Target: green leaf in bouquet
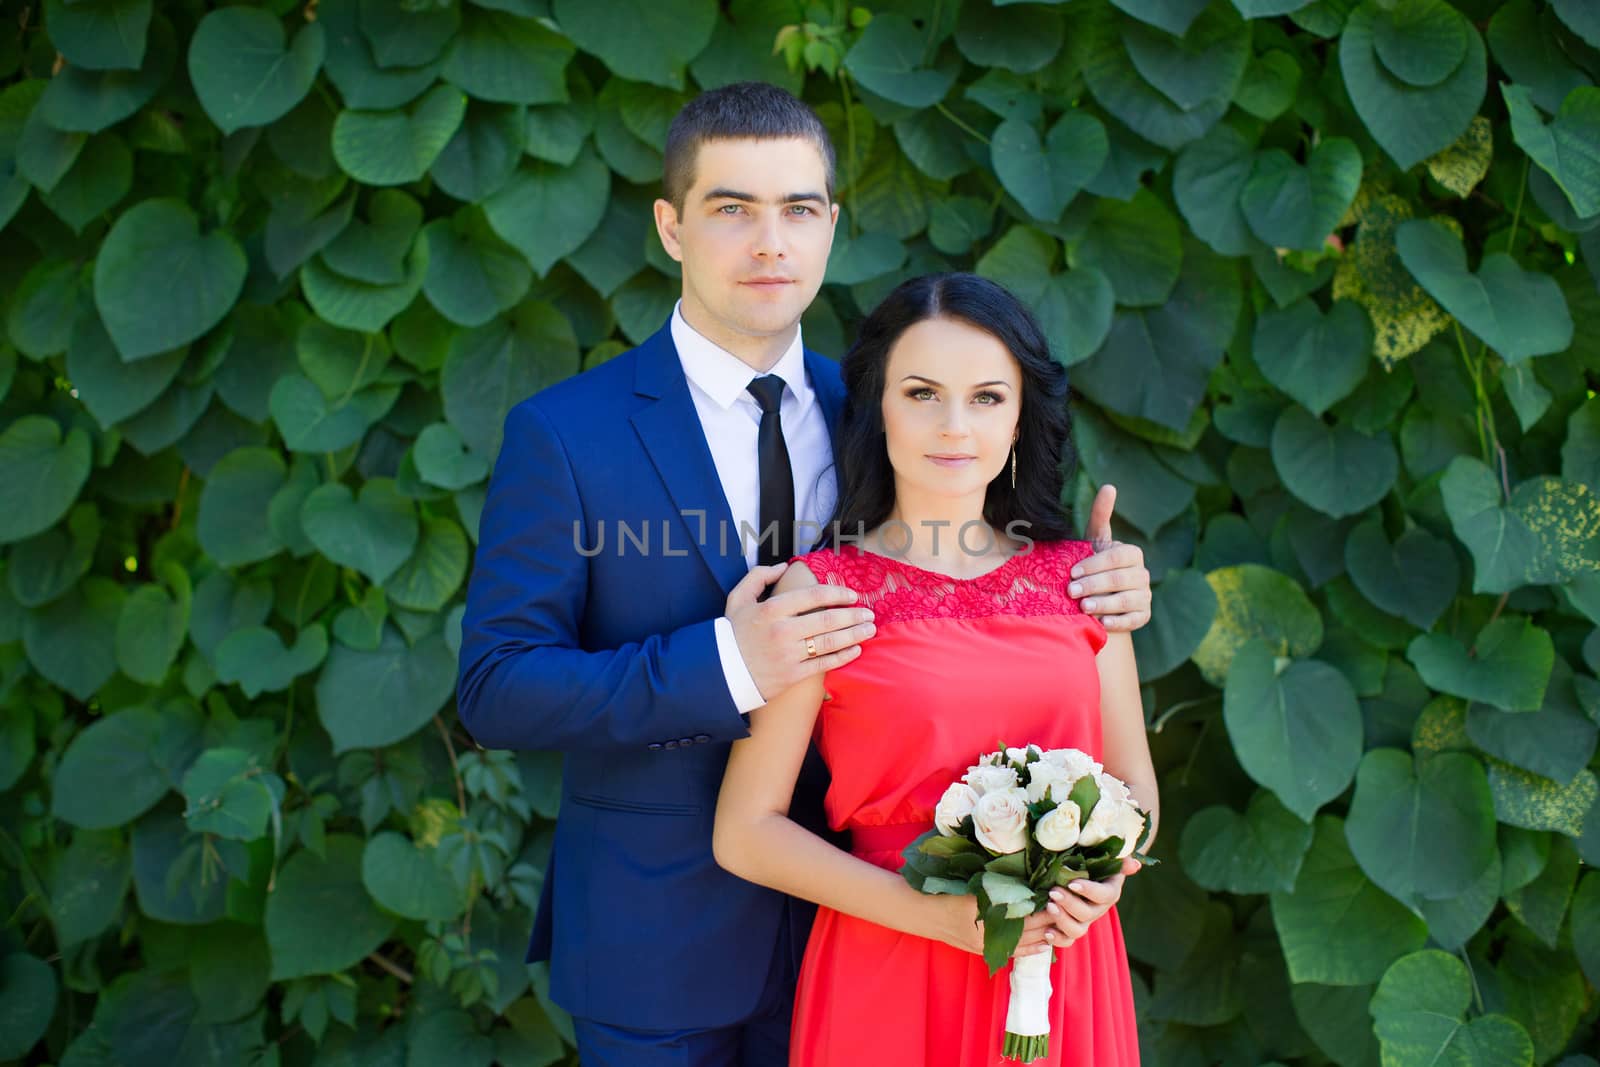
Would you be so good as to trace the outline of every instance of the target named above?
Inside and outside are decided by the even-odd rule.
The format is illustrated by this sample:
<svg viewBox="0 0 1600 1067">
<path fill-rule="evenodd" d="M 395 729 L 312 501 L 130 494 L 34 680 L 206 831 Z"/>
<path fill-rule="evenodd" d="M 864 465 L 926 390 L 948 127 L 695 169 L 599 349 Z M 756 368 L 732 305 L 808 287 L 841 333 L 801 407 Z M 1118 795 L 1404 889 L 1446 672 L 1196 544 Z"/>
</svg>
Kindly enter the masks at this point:
<svg viewBox="0 0 1600 1067">
<path fill-rule="evenodd" d="M 966 880 L 946 878 L 935 876 L 927 876 L 923 879 L 920 891 L 927 894 L 942 895 L 968 895 L 970 891 L 969 884 Z"/>
<path fill-rule="evenodd" d="M 1025 852 L 1017 852 L 995 858 L 986 862 L 984 866 L 987 872 L 1003 875 L 1016 879 L 1027 879 L 1027 864 Z"/>
<path fill-rule="evenodd" d="M 1099 800 L 1101 793 L 1097 783 L 1092 776 L 1086 775 L 1075 783 L 1067 799 L 1079 807 L 1082 821 L 1086 824 Z"/>
<path fill-rule="evenodd" d="M 981 848 L 961 835 L 945 836 L 936 830 L 919 838 L 913 843 L 920 851 L 932 856 L 949 857 L 967 853 L 976 854 L 982 852 Z"/>
<path fill-rule="evenodd" d="M 989 871 L 981 875 L 981 887 L 980 900 L 984 901 L 986 907 L 1005 906 L 1008 918 L 1022 918 L 1038 910 L 1038 903 L 1033 889 L 1029 885 L 1010 876 Z M 1025 904 L 1026 910 L 1017 910 Z"/>
<path fill-rule="evenodd" d="M 1007 963 L 1018 945 L 1023 929 L 1024 919 L 1008 917 L 1006 906 L 998 905 L 982 911 L 984 927 L 984 960 L 992 978 Z"/>
</svg>

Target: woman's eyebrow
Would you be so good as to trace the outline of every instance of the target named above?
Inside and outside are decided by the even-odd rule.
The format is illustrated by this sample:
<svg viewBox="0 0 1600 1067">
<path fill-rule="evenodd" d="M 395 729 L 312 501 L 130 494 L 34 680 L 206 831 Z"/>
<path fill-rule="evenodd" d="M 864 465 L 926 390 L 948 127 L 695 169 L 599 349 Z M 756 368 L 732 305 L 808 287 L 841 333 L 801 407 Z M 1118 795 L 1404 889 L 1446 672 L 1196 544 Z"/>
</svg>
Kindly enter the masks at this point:
<svg viewBox="0 0 1600 1067">
<path fill-rule="evenodd" d="M 917 379 L 942 388 L 944 387 L 942 383 L 927 377 L 919 375 L 907 375 L 902 381 Z M 1000 380 L 983 382 L 978 383 L 971 388 L 980 388 L 992 386 L 1005 386 L 1010 387 L 1011 383 Z"/>
</svg>

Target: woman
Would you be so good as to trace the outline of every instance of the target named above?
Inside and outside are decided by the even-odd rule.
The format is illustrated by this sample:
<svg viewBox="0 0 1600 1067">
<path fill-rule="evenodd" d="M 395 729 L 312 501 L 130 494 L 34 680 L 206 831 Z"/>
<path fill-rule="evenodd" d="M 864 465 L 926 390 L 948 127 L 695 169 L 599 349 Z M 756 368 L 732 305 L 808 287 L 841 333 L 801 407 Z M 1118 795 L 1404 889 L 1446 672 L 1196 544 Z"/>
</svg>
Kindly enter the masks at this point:
<svg viewBox="0 0 1600 1067">
<path fill-rule="evenodd" d="M 938 797 L 982 753 L 1003 744 L 1082 748 L 1130 786 L 1139 804 L 1154 815 L 1158 806 L 1130 638 L 1107 632 L 1066 594 L 1071 566 L 1093 549 L 1073 540 L 1059 505 L 1068 435 L 1066 376 L 1029 311 L 1000 286 L 971 274 L 920 277 L 902 284 L 869 316 L 842 367 L 848 395 L 841 436 L 840 497 L 834 547 L 796 558 L 778 583 L 779 591 L 827 581 L 852 587 L 875 612 L 878 634 L 857 660 L 791 688 L 751 715 L 751 735 L 733 746 L 717 808 L 714 844 L 718 861 L 736 875 L 821 904 L 802 967 L 793 1027 L 792 1062 L 799 1067 L 892 1063 L 952 1067 L 998 1064 L 1008 993 L 1007 973 L 988 975 L 974 897 L 921 895 L 898 875 L 903 847 L 931 826 Z M 1017 955 L 1061 949 L 1052 968 L 1050 1064 L 1133 1065 L 1138 1049 L 1125 951 L 1113 907 L 1136 861 L 1105 882 L 1076 883 L 1026 922 Z M 831 825 L 850 830 L 854 853 L 845 853 L 786 818 L 794 782 L 813 735 L 833 775 L 826 806 Z"/>
</svg>

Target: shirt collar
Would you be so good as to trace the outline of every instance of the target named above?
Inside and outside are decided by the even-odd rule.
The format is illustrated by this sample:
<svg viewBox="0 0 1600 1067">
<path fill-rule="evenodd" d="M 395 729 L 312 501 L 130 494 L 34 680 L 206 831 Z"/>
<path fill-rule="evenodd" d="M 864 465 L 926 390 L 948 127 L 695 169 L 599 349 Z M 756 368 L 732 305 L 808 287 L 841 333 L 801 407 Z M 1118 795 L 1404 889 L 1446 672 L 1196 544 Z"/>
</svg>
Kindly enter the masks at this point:
<svg viewBox="0 0 1600 1067">
<path fill-rule="evenodd" d="M 681 315 L 681 299 L 675 307 L 670 324 L 671 334 L 681 364 L 687 378 L 721 408 L 728 409 L 742 397 L 754 404 L 755 400 L 747 391 L 748 384 L 759 376 L 751 367 L 695 330 Z M 814 393 L 807 383 L 801 329 L 797 326 L 795 336 L 784 354 L 768 373 L 784 378 L 787 390 L 795 396 L 800 405 L 798 414 L 804 415 L 814 398 Z"/>
</svg>

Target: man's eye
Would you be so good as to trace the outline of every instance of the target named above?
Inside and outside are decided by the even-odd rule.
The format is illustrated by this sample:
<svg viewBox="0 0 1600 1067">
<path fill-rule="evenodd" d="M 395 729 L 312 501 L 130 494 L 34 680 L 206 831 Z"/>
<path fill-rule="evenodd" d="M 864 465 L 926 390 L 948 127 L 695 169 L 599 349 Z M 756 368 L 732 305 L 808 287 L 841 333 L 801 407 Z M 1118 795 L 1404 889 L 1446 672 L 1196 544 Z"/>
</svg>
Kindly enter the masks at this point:
<svg viewBox="0 0 1600 1067">
<path fill-rule="evenodd" d="M 812 209 L 808 205 L 800 204 L 790 205 L 791 213 L 798 215 L 808 215 L 812 213 Z"/>
<path fill-rule="evenodd" d="M 719 212 L 726 215 L 736 214 L 742 209 L 742 205 L 734 204 L 725 204 L 718 208 Z"/>
</svg>

